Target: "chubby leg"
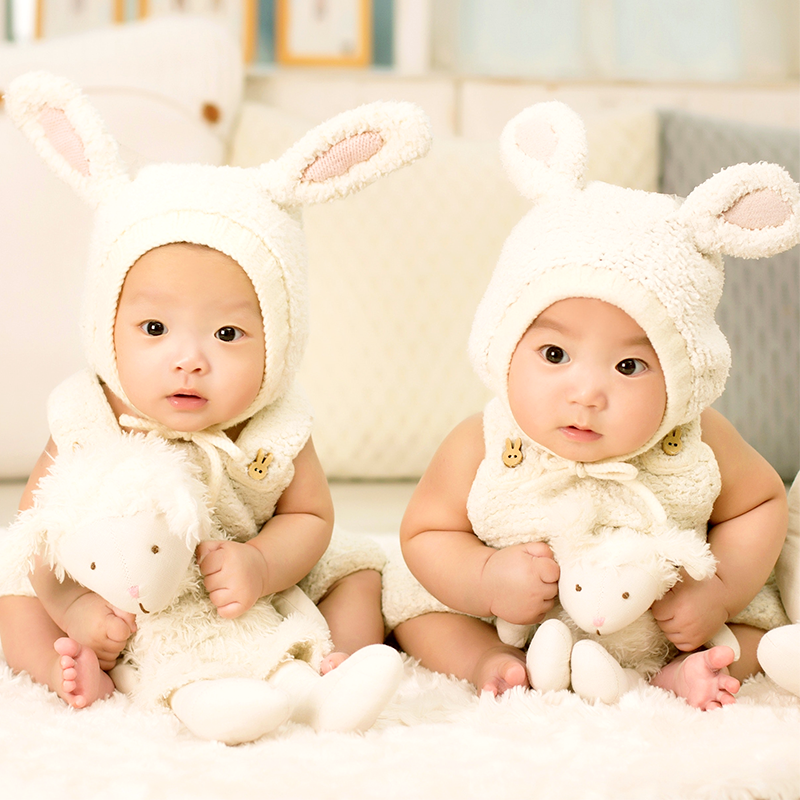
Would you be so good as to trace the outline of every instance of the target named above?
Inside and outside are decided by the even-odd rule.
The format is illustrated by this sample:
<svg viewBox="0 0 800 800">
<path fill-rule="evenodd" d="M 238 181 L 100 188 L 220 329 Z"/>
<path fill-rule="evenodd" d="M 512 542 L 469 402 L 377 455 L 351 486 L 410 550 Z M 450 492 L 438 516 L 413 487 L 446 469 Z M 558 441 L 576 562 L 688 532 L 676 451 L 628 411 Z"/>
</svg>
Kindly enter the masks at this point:
<svg viewBox="0 0 800 800">
<path fill-rule="evenodd" d="M 470 681 L 480 691 L 488 691 L 496 696 L 515 686 L 529 686 L 524 655 L 519 649 L 502 643 L 493 626 L 479 619 L 462 615 L 436 612 L 408 620 L 397 627 L 394 632 L 397 641 L 405 651 L 420 661 L 426 668 Z"/>
<path fill-rule="evenodd" d="M 381 644 L 384 640 L 384 625 L 381 610 L 381 574 L 374 570 L 363 570 L 347 576 L 336 583 L 317 605 L 329 625 L 334 646 L 334 651 L 322 661 L 321 673 L 325 674 L 343 662 L 346 658 L 365 646 L 372 644 Z"/>
<path fill-rule="evenodd" d="M 35 681 L 46 686 L 75 708 L 81 708 L 112 693 L 114 688 L 111 678 L 100 668 L 96 655 L 88 648 L 83 648 L 74 641 L 64 638 L 64 632 L 55 624 L 36 597 L 6 596 L 0 599 L 0 637 L 7 663 L 13 670 L 26 672 Z"/>
</svg>

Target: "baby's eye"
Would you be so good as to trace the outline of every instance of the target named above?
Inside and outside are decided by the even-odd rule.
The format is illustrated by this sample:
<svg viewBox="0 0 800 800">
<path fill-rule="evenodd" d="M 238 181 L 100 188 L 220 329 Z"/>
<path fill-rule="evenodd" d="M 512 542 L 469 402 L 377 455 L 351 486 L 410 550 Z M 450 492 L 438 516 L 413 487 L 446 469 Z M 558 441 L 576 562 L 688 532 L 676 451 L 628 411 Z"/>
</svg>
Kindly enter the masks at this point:
<svg viewBox="0 0 800 800">
<path fill-rule="evenodd" d="M 140 326 L 146 335 L 156 337 L 161 336 L 168 331 L 167 330 L 166 326 L 161 322 L 154 320 L 149 320 Z"/>
<path fill-rule="evenodd" d="M 230 342 L 235 341 L 244 336 L 244 332 L 240 329 L 233 326 L 226 326 L 221 328 L 215 333 L 215 337 L 224 342 Z"/>
<path fill-rule="evenodd" d="M 634 358 L 629 358 L 623 360 L 616 365 L 617 371 L 626 376 L 630 376 L 639 374 L 647 370 L 648 368 L 647 364 L 642 360 Z"/>
<path fill-rule="evenodd" d="M 562 364 L 571 361 L 568 355 L 561 347 L 549 345 L 541 349 L 540 352 L 545 360 L 553 364 Z"/>
</svg>

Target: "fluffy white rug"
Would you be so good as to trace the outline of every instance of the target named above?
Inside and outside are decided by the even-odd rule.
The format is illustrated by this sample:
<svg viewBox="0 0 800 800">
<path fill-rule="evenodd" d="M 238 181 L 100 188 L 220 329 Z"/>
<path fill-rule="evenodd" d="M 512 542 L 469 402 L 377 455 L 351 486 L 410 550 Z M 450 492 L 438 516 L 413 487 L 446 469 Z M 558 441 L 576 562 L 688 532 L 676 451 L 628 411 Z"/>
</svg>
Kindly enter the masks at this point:
<svg viewBox="0 0 800 800">
<path fill-rule="evenodd" d="M 680 798 L 796 800 L 800 795 L 800 699 L 782 691 L 762 676 L 745 684 L 737 704 L 712 713 L 699 713 L 661 690 L 650 687 L 626 695 L 616 707 L 590 706 L 567 692 L 544 695 L 516 690 L 499 699 L 477 696 L 466 684 L 429 672 L 407 660 L 405 678 L 392 704 L 367 734 L 317 734 L 293 723 L 255 743 L 231 748 L 194 739 L 170 713 L 143 713 L 120 694 L 80 712 L 67 709 L 55 696 L 0 663 L 0 796 L 5 800 L 113 798 L 117 800 L 233 798 L 383 800 L 545 798 L 605 798 L 623 799 Z"/>
</svg>

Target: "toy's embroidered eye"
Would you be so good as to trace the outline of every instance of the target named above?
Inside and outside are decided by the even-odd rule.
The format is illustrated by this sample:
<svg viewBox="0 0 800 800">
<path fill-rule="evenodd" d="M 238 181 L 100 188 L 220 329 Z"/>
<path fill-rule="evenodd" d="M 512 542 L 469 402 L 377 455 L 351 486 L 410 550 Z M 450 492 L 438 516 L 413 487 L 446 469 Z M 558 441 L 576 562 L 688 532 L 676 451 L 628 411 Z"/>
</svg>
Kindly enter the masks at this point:
<svg viewBox="0 0 800 800">
<path fill-rule="evenodd" d="M 96 564 L 95 562 L 91 562 L 90 567 L 91 570 L 95 570 L 96 568 Z"/>
<path fill-rule="evenodd" d="M 582 591 L 582 587 L 578 584 L 576 584 L 575 589 L 576 592 L 578 592 Z"/>
<path fill-rule="evenodd" d="M 622 593 L 622 598 L 625 599 L 629 599 L 630 595 L 628 591 Z"/>
<path fill-rule="evenodd" d="M 151 549 L 151 551 L 153 554 L 157 554 L 159 552 L 159 548 L 157 545 L 153 545 Z"/>
</svg>

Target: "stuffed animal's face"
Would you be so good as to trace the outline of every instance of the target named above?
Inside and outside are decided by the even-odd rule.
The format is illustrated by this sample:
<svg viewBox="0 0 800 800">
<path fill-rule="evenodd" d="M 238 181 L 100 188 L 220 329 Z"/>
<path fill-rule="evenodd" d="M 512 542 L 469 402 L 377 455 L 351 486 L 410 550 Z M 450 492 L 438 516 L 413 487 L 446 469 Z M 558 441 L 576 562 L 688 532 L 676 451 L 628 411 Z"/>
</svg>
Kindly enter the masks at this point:
<svg viewBox="0 0 800 800">
<path fill-rule="evenodd" d="M 630 564 L 613 567 L 604 567 L 585 561 L 561 566 L 559 585 L 559 599 L 562 606 L 578 626 L 584 631 L 601 635 L 613 633 L 622 629 L 634 621 L 650 607 L 660 594 L 660 585 L 652 574 L 641 566 Z"/>
<path fill-rule="evenodd" d="M 165 515 L 152 511 L 145 511 L 126 516 L 97 519 L 81 524 L 58 544 L 56 558 L 72 578 L 101 596 L 121 610 L 136 614 L 157 612 L 169 605 L 175 598 L 181 582 L 185 580 L 188 568 L 194 556 L 194 549 L 183 539 L 170 532 Z"/>
</svg>

